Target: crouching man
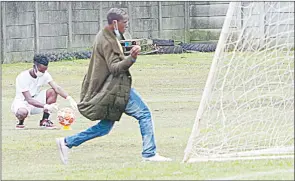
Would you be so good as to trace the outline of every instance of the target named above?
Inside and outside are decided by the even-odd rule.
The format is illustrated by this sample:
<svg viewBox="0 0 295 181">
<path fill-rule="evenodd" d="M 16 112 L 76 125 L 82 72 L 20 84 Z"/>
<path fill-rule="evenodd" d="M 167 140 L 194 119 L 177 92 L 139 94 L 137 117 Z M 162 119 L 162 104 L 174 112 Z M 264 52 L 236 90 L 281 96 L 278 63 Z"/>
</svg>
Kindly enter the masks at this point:
<svg viewBox="0 0 295 181">
<path fill-rule="evenodd" d="M 77 110 L 77 105 L 74 99 L 70 96 L 59 86 L 53 81 L 52 77 L 47 70 L 48 68 L 49 60 L 46 56 L 40 55 L 35 55 L 34 60 L 33 67 L 20 73 L 16 78 L 16 94 L 11 106 L 12 111 L 15 115 L 18 121 L 15 127 L 17 129 L 24 129 L 25 127 L 24 121 L 29 115 L 33 114 L 37 114 L 44 113 L 39 123 L 40 127 L 48 129 L 55 129 L 56 127 L 50 119 L 49 120 L 50 113 L 57 111 L 58 109 L 56 102 L 57 98 L 57 94 L 69 101 L 70 105 Z M 41 91 L 41 86 L 46 85 L 44 84 L 48 84 L 52 87 L 50 89 Z"/>
</svg>

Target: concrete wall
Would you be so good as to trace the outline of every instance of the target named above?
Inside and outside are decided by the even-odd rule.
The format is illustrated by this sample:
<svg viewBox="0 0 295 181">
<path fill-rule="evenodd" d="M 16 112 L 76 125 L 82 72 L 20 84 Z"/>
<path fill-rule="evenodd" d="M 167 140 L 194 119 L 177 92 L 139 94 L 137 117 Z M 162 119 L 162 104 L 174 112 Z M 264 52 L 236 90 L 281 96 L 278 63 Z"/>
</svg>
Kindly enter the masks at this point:
<svg viewBox="0 0 295 181">
<path fill-rule="evenodd" d="M 217 43 L 229 4 L 228 2 L 213 2 L 206 1 L 202 2 L 176 1 L 159 2 L 153 1 L 134 2 L 118 1 L 114 2 L 82 1 L 74 1 L 70 2 L 64 1 L 47 1 L 34 2 L 26 1 L 24 2 L 1 2 L 0 20 L 1 22 L 1 43 L 0 47 L 1 51 L 1 63 L 7 63 L 17 61 L 31 61 L 34 53 L 39 52 L 52 52 L 82 50 L 91 48 L 93 40 L 96 34 L 103 26 L 107 24 L 106 17 L 106 12 L 112 7 L 119 7 L 125 9 L 128 13 L 130 17 L 129 22 L 129 32 L 133 38 L 154 38 L 173 39 L 177 42 L 204 42 L 213 41 Z M 258 26 L 259 32 L 264 31 Z"/>
<path fill-rule="evenodd" d="M 15 60 L 21 58 L 25 60 L 31 59 L 34 52 L 34 33 L 35 29 L 34 24 L 34 2 L 2 2 L 2 31 L 4 35 L 2 42 L 5 42 L 2 44 L 4 51 L 3 53 L 5 60 L 9 61 L 10 60 Z"/>
<path fill-rule="evenodd" d="M 228 7 L 228 2 L 193 2 L 190 6 L 190 18 L 191 24 L 190 29 L 191 41 L 217 41 L 219 37 L 227 11 Z"/>
</svg>

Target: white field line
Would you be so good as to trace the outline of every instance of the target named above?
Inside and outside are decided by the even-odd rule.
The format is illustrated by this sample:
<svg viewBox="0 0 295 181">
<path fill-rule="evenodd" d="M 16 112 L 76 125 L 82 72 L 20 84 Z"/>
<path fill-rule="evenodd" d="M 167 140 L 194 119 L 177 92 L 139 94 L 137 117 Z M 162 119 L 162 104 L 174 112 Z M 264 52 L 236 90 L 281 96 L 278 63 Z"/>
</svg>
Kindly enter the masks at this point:
<svg viewBox="0 0 295 181">
<path fill-rule="evenodd" d="M 288 169 L 286 170 L 278 170 L 274 171 L 258 172 L 251 173 L 245 174 L 243 176 L 243 174 L 230 177 L 223 178 L 219 178 L 209 179 L 207 180 L 236 180 L 245 179 L 249 178 L 248 179 L 252 177 L 261 176 L 271 175 L 279 173 L 294 173 L 294 169 Z"/>
</svg>

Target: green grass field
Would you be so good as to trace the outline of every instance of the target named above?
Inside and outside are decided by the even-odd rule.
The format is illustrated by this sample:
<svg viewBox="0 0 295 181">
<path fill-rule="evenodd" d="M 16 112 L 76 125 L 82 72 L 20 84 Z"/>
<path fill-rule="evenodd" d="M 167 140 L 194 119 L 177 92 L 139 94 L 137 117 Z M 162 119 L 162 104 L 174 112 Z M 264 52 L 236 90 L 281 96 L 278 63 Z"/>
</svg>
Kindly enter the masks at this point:
<svg viewBox="0 0 295 181">
<path fill-rule="evenodd" d="M 38 130 L 38 123 L 42 115 L 31 116 L 26 120 L 27 130 L 14 130 L 15 119 L 10 110 L 11 103 L 15 93 L 15 77 L 23 70 L 32 67 L 32 63 L 2 64 L 2 180 L 110 180 L 138 179 L 161 180 L 185 180 L 240 179 L 294 180 L 294 159 L 268 160 L 193 163 L 187 164 L 181 163 L 187 142 L 190 135 L 196 113 L 209 70 L 213 54 L 205 53 L 193 53 L 191 54 L 167 55 L 152 55 L 139 57 L 137 63 L 130 69 L 133 77 L 133 85 L 150 107 L 154 119 L 158 152 L 163 155 L 172 158 L 174 162 L 166 163 L 149 163 L 141 161 L 141 137 L 137 122 L 134 118 L 124 115 L 107 136 L 91 140 L 71 150 L 69 164 L 62 166 L 55 142 L 55 138 L 74 134 L 96 123 L 88 120 L 77 113 L 77 120 L 72 126 L 72 130 Z M 49 71 L 57 83 L 63 87 L 72 97 L 79 101 L 80 88 L 83 77 L 86 72 L 89 60 L 76 60 L 72 61 L 53 62 L 49 64 Z M 67 102 L 59 96 L 58 101 L 60 108 L 69 106 Z M 52 117 L 54 122 L 56 117 L 54 113 Z"/>
</svg>

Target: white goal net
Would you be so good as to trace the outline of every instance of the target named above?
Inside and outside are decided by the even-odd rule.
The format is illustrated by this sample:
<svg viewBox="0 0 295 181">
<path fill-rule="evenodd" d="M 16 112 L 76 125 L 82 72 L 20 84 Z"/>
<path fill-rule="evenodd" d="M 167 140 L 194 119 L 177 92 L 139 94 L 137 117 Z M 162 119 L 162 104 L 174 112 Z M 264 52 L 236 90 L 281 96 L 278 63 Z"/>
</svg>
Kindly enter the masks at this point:
<svg viewBox="0 0 295 181">
<path fill-rule="evenodd" d="M 216 161 L 246 159 L 283 158 L 294 157 L 294 2 L 231 2 L 225 19 L 207 80 L 189 140 L 185 151 L 184 162 L 207 161 Z"/>
</svg>

